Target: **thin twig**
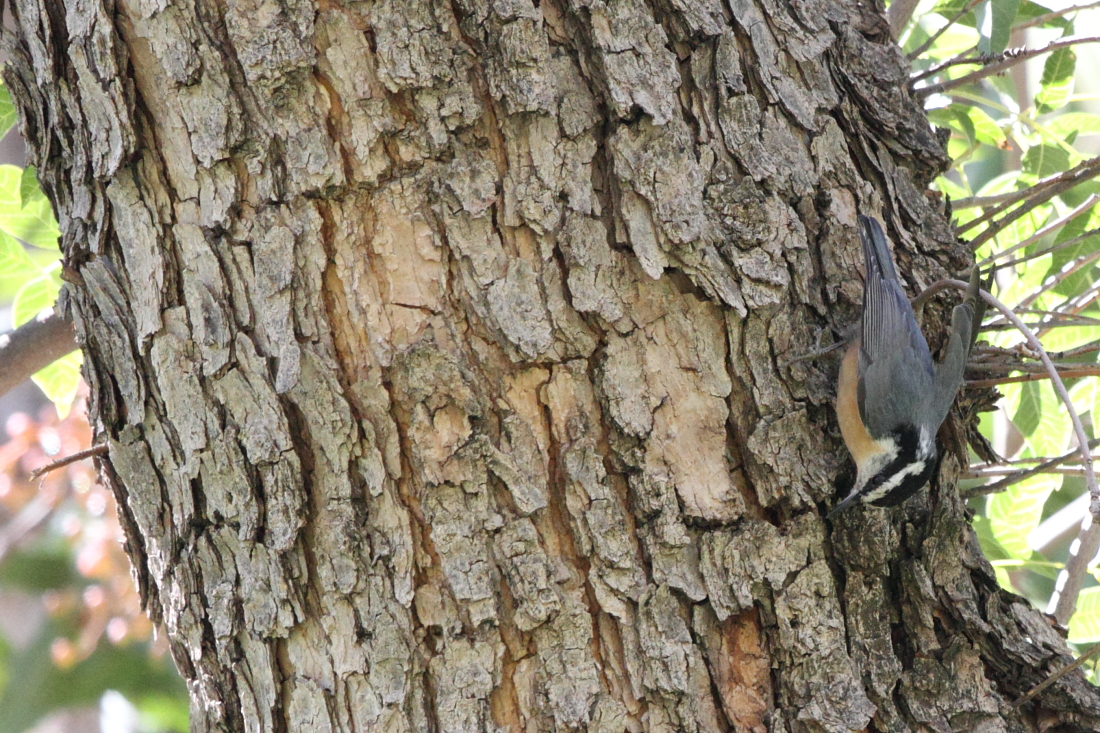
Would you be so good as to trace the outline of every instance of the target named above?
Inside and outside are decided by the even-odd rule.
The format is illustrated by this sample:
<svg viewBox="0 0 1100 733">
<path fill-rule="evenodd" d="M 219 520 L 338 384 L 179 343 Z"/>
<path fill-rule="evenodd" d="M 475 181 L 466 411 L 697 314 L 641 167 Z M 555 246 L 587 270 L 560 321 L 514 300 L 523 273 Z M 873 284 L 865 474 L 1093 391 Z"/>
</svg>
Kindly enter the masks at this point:
<svg viewBox="0 0 1100 733">
<path fill-rule="evenodd" d="M 997 476 L 1013 475 L 1015 473 L 1011 468 L 1003 467 L 991 467 L 986 469 L 974 470 L 968 470 L 960 474 L 960 478 L 971 479 L 989 478 Z M 1036 472 L 1040 474 L 1048 474 L 1068 476 L 1079 476 L 1083 475 L 1083 468 L 1079 467 L 1064 467 L 1049 468 Z"/>
<path fill-rule="evenodd" d="M 1025 324 L 1030 328 L 1037 329 L 1043 333 L 1059 328 L 1087 326 L 1097 325 L 1092 318 L 1077 318 L 1067 317 L 1061 320 L 1050 322 L 1051 321 L 1034 322 Z M 1001 321 L 999 321 L 982 326 L 981 331 L 993 331 L 1010 330 L 1016 327 L 1012 324 Z"/>
<path fill-rule="evenodd" d="M 1100 652 L 1100 642 L 1092 646 L 1087 652 L 1079 657 L 1074 661 L 1055 673 L 1054 673 L 1041 683 L 1032 688 L 1029 692 L 1018 700 L 1012 703 L 1011 707 L 1016 708 L 1021 706 L 1029 701 L 1059 679 L 1073 670 L 1079 667 Z"/>
<path fill-rule="evenodd" d="M 1063 180 L 1076 175 L 1086 164 L 1096 159 L 1090 159 L 1067 171 L 1062 172 L 1037 181 L 1034 185 L 1019 190 L 991 196 L 962 198 L 951 202 L 953 211 L 969 208 L 985 208 L 989 206 L 1011 204 L 1024 200 L 1059 183 Z M 986 221 L 992 217 L 986 216 L 959 225 L 956 231 L 960 233 Z M 998 214 L 1005 210 L 1008 206 L 1003 206 L 992 214 Z"/>
<path fill-rule="evenodd" d="M 952 199 L 951 203 L 952 211 L 957 211 L 974 208 L 983 208 L 1011 201 L 1017 201 L 1026 197 L 1025 194 L 1045 182 L 1041 181 L 1034 186 L 1024 189 L 986 196 L 975 196 L 956 199 Z"/>
<path fill-rule="evenodd" d="M 1045 317 L 1056 318 L 1062 319 L 1072 315 L 1075 320 L 1100 325 L 1100 318 L 1080 315 L 1079 313 L 1069 314 L 1059 311 L 1034 308 L 1026 308 L 1020 309 L 1016 309 L 1021 313 L 1029 315 L 1037 315 Z"/>
<path fill-rule="evenodd" d="M 1004 199 L 996 204 L 990 203 L 992 208 L 976 219 L 963 223 L 956 228 L 956 233 L 960 234 L 988 222 L 997 216 L 1008 211 L 1015 204 L 1033 199 L 1041 195 L 1046 196 L 1051 190 L 1064 191 L 1068 182 L 1071 187 L 1091 178 L 1088 174 L 1094 175 L 1100 168 L 1100 155 L 1082 162 L 1069 170 L 1039 181 L 1027 188 L 1004 195 Z M 1057 194 L 1053 194 L 1041 200 L 1047 200 Z"/>
<path fill-rule="evenodd" d="M 1094 522 L 1094 514 L 1090 511 L 1084 517 L 1077 537 L 1070 547 L 1070 554 L 1065 567 L 1056 578 L 1055 589 L 1048 603 L 1048 613 L 1052 612 L 1059 625 L 1066 625 L 1076 609 L 1076 602 L 1084 583 L 1090 564 L 1100 548 L 1100 523 Z"/>
<path fill-rule="evenodd" d="M 1062 359 L 1083 355 L 1089 353 L 1093 353 L 1100 350 L 1100 340 L 1098 340 L 1052 355 L 1057 358 Z"/>
<path fill-rule="evenodd" d="M 995 308 L 1019 329 L 1033 350 L 1038 353 L 1051 378 L 1052 385 L 1065 406 L 1074 428 L 1079 445 L 1078 445 L 1086 475 L 1086 484 L 1089 490 L 1091 501 L 1090 512 L 1094 515 L 1100 514 L 1100 486 L 1098 486 L 1088 447 L 1088 439 L 1083 426 L 1066 388 L 1057 371 L 1036 335 L 1017 317 L 1015 313 L 997 298 L 985 290 L 981 290 L 980 295 L 985 302 Z M 919 297 L 926 298 L 942 289 L 950 288 L 967 291 L 970 284 L 959 280 L 947 279 L 935 283 L 927 288 Z"/>
<path fill-rule="evenodd" d="M 1012 362 L 968 362 L 967 371 L 1000 372 L 1006 373 L 1016 371 L 1040 373 L 1045 373 L 1045 367 L 1041 364 L 1031 364 L 1014 361 Z M 1066 370 L 1084 367 L 1091 368 L 1091 363 L 1055 361 L 1053 355 L 1047 354 L 1052 357 L 1052 361 L 1058 369 L 1062 370 L 1062 374 Z"/>
<path fill-rule="evenodd" d="M 1040 381 L 1052 378 L 1049 372 L 1031 373 L 1019 376 L 967 381 L 966 384 L 968 388 L 978 389 L 998 386 L 1004 384 Z M 1100 376 L 1100 367 L 1075 370 L 1066 370 L 1059 373 L 1060 376 L 1069 379 Z"/>
<path fill-rule="evenodd" d="M 1070 266 L 1065 268 L 1020 301 L 1019 306 L 1028 307 L 1044 294 L 1055 288 L 1067 278 L 1100 259 L 1100 250 L 1075 259 Z"/>
<path fill-rule="evenodd" d="M 979 218 L 965 224 L 956 230 L 957 234 L 968 231 L 978 225 L 988 222 L 999 214 L 1005 214 L 980 234 L 970 240 L 970 246 L 976 250 L 983 244 L 998 235 L 1011 223 L 1031 212 L 1036 207 L 1084 182 L 1088 181 L 1100 174 L 1100 155 L 1082 162 L 1074 168 L 1060 175 L 1051 183 L 1042 187 L 1038 184 L 1027 190 L 1020 200 L 1023 204 L 1017 208 L 1012 208 L 1017 202 L 1002 204 L 988 211 Z"/>
<path fill-rule="evenodd" d="M 1086 4 L 1074 6 L 1053 11 L 1032 18 L 1017 25 L 1012 28 L 1012 32 L 1021 31 L 1033 27 L 1078 11 L 1084 10 L 1100 6 L 1100 2 L 1092 2 Z"/>
<path fill-rule="evenodd" d="M 908 61 L 912 61 L 921 55 L 930 48 L 942 35 L 949 28 L 960 20 L 964 15 L 972 10 L 982 0 L 969 0 L 963 8 L 955 15 L 947 20 L 946 24 L 938 30 L 920 46 L 906 56 Z"/>
<path fill-rule="evenodd" d="M 983 468 L 1008 468 L 1030 464 L 1039 464 L 1051 461 L 1063 461 L 1067 463 L 1072 463 L 1080 459 L 1079 453 L 1074 450 L 1062 456 L 1045 456 L 1023 457 L 1011 459 L 1003 458 L 998 461 L 986 464 L 976 463 L 969 466 L 969 470 L 979 470 Z M 1100 439 L 1093 439 L 1090 444 L 1100 443 Z"/>
<path fill-rule="evenodd" d="M 72 463 L 88 458 L 107 454 L 109 449 L 108 444 L 100 444 L 59 459 L 54 461 L 31 472 L 30 477 L 31 480 L 36 480 L 47 473 L 66 466 Z"/>
<path fill-rule="evenodd" d="M 1083 203 L 1052 223 L 1044 227 L 1030 237 L 1003 251 L 993 254 L 976 264 L 980 267 L 985 267 L 991 263 L 1043 239 L 1058 229 L 1064 226 L 1081 215 L 1088 212 L 1100 197 L 1100 195 L 1091 194 Z M 998 267 L 1006 267 L 1016 264 L 1016 260 L 999 265 Z M 1043 250 L 1044 254 L 1051 250 Z"/>
<path fill-rule="evenodd" d="M 1038 358 L 1028 353 L 1020 350 L 1018 346 L 1009 348 L 993 346 L 983 343 L 975 346 L 972 351 L 971 364 L 987 361 L 989 357 L 1002 356 L 1012 358 Z M 1100 350 L 1100 340 L 1096 340 L 1071 349 L 1058 352 L 1047 352 L 1052 359 L 1063 360 Z"/>
<path fill-rule="evenodd" d="M 1002 73 L 1015 65 L 1038 56 L 1081 44 L 1100 42 L 1100 37 L 1071 37 L 1053 42 L 1042 48 L 1033 50 L 1009 49 L 1002 54 L 1002 60 L 966 75 L 937 84 L 913 90 L 914 95 L 922 99 L 937 93 L 942 93 L 958 87 L 970 84 L 990 76 Z"/>
<path fill-rule="evenodd" d="M 1088 231 L 1078 236 L 1064 242 L 1059 243 L 1048 248 L 997 265 L 998 269 L 1012 267 L 1044 256 L 1063 249 L 1079 244 L 1085 240 L 1100 234 L 1100 228 L 1096 228 Z"/>
<path fill-rule="evenodd" d="M 967 55 L 961 54 L 911 76 L 908 81 L 912 84 L 937 75 L 948 68 L 961 65 L 979 65 L 991 63 L 1001 60 L 1002 54 L 988 54 L 981 53 L 973 55 Z"/>
</svg>

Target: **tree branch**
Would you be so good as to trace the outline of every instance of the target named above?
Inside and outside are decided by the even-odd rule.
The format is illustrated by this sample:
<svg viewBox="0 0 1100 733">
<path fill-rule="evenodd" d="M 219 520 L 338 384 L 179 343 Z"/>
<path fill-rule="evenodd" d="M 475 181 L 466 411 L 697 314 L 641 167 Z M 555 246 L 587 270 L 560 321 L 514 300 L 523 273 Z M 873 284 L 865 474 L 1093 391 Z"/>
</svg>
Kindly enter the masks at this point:
<svg viewBox="0 0 1100 733">
<path fill-rule="evenodd" d="M 1012 377 L 1004 377 L 967 381 L 966 386 L 973 388 L 983 388 L 1000 386 L 1004 384 L 1034 382 L 1051 378 L 1050 374 L 1044 371 Z M 1061 377 L 1069 379 L 1100 376 L 1100 367 L 1092 367 L 1073 370 L 1065 370 L 1059 373 Z"/>
<path fill-rule="evenodd" d="M 92 457 L 106 455 L 109 451 L 109 446 L 106 444 L 99 444 L 56 460 L 31 472 L 30 479 L 35 480 L 52 471 L 66 466 L 81 460 Z"/>
<path fill-rule="evenodd" d="M 1059 457 L 1053 458 L 1028 469 L 1019 470 L 995 482 L 976 487 L 965 492 L 964 499 L 973 496 L 997 493 L 1014 484 L 1057 467 L 1075 458 L 1081 457 L 1079 451 L 1074 450 Z M 1090 450 L 1100 444 L 1100 439 L 1095 439 L 1088 444 Z"/>
<path fill-rule="evenodd" d="M 902 32 L 911 18 L 914 11 L 919 3 L 919 0 L 893 0 L 887 10 L 887 19 L 891 30 L 891 34 L 895 41 L 899 40 Z"/>
<path fill-rule="evenodd" d="M 1100 491 L 1093 467 L 1086 433 L 1066 388 L 1056 368 L 1035 333 L 1022 322 L 1011 309 L 987 291 L 981 289 L 980 294 L 985 302 L 995 308 L 1024 335 L 1029 345 L 1040 357 L 1049 374 L 1055 391 L 1063 402 L 1073 425 L 1078 442 L 1078 449 L 1081 456 L 1091 500 L 1090 515 L 1100 514 Z M 927 288 L 915 300 L 924 300 L 943 289 L 952 288 L 967 292 L 969 284 L 960 280 L 946 279 L 937 282 Z M 1076 594 L 1071 603 L 1076 604 Z"/>
<path fill-rule="evenodd" d="M 929 49 L 940 37 L 943 33 L 962 18 L 967 13 L 971 11 L 982 0 L 969 0 L 963 8 L 955 15 L 948 20 L 947 23 L 938 30 L 919 47 L 905 56 L 908 61 L 912 61 Z"/>
<path fill-rule="evenodd" d="M 1100 197 L 1093 193 L 1080 205 L 1062 217 L 1040 230 L 1030 237 L 1007 249 L 989 256 L 976 264 L 980 267 L 984 267 L 1004 257 L 1043 239 L 1083 214 L 1089 212 Z M 1056 245 L 1038 253 L 998 265 L 998 268 L 1010 266 L 1022 261 L 1044 255 L 1063 245 Z M 1093 230 L 1089 234 L 1090 236 L 1100 230 Z M 1080 239 L 1069 240 L 1077 243 Z"/>
<path fill-rule="evenodd" d="M 970 245 L 975 250 L 987 241 L 995 237 L 1011 222 L 1025 215 L 1041 204 L 1100 174 L 1100 155 L 1083 162 L 1071 170 L 1022 191 L 1018 199 L 1004 203 L 988 211 L 980 217 L 959 227 L 955 233 L 960 234 L 989 221 L 999 214 L 1006 213 L 1003 217 L 990 225 L 987 229 L 970 241 Z M 1013 205 L 1021 201 L 1023 205 L 1016 209 L 1009 211 Z"/>
<path fill-rule="evenodd" d="M 41 320 L 33 320 L 0 337 L 0 396 L 7 393 L 38 371 L 75 350 L 76 345 L 71 322 L 54 313 Z"/>
<path fill-rule="evenodd" d="M 1091 2 L 1085 4 L 1073 6 L 1053 11 L 1037 16 L 1017 25 L 1012 28 L 1013 31 L 1018 31 L 1033 27 L 1078 11 L 1089 9 L 1100 6 L 1100 2 Z"/>
<path fill-rule="evenodd" d="M 1085 515 L 1078 536 L 1071 545 L 1069 558 L 1064 569 L 1060 572 L 1046 612 L 1052 613 L 1060 625 L 1067 625 L 1076 608 L 1076 601 L 1083 586 L 1088 566 L 1100 548 L 1100 524 L 1095 523 L 1092 511 Z"/>
<path fill-rule="evenodd" d="M 1039 49 L 1030 50 L 1012 49 L 1005 51 L 1000 61 L 958 78 L 914 90 L 914 95 L 921 99 L 937 93 L 942 93 L 1006 71 L 1014 65 L 1038 56 L 1076 45 L 1086 43 L 1100 42 L 1100 37 L 1072 37 L 1068 39 L 1061 39 Z"/>
<path fill-rule="evenodd" d="M 1037 336 L 1018 318 L 1014 312 L 995 297 L 983 290 L 981 296 L 985 302 L 998 310 L 1024 335 L 1032 349 L 1038 353 L 1051 378 L 1052 385 L 1065 406 L 1074 428 L 1090 497 L 1090 510 L 1083 521 L 1082 527 L 1066 567 L 1059 575 L 1051 601 L 1055 618 L 1062 625 L 1067 624 L 1076 607 L 1076 602 L 1084 582 L 1088 564 L 1100 548 L 1100 525 L 1093 520 L 1100 512 L 1100 492 L 1092 463 L 1092 457 L 1087 436 L 1063 382 Z M 942 289 L 951 288 L 966 291 L 970 285 L 959 280 L 942 280 L 928 287 L 918 298 L 926 298 Z"/>
<path fill-rule="evenodd" d="M 1064 668 L 1053 674 L 1041 683 L 1037 685 L 1021 698 L 1012 704 L 1013 709 L 1019 707 L 1032 699 L 1056 681 L 1073 670 L 1078 668 L 1096 655 L 1100 650 L 1100 643 L 1093 645 L 1090 649 Z"/>
</svg>

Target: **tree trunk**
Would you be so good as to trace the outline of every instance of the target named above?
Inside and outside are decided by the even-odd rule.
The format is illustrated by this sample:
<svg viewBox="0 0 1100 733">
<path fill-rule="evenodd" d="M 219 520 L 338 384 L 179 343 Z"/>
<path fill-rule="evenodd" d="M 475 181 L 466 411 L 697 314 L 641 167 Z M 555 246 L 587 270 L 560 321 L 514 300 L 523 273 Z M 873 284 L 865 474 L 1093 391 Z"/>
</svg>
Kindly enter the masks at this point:
<svg viewBox="0 0 1100 733">
<path fill-rule="evenodd" d="M 966 451 L 957 417 L 939 435 L 949 455 L 940 481 L 897 510 L 853 509 L 831 524 L 822 518 L 850 467 L 833 415 L 835 360 L 788 362 L 859 316 L 857 211 L 888 222 L 900 268 L 913 290 L 971 262 L 925 185 L 946 162 L 942 147 L 906 90 L 906 66 L 879 11 L 861 3 L 689 0 L 213 1 L 18 0 L 7 41 L 8 77 L 41 178 L 61 221 L 69 307 L 86 357 L 94 427 L 111 448 L 101 470 L 117 496 L 136 576 L 151 615 L 166 622 L 176 660 L 191 689 L 193 731 L 599 731 L 1091 731 L 1100 726 L 1100 696 L 1075 672 L 1019 710 L 1010 703 L 1072 659 L 1055 628 L 1023 600 L 999 589 L 978 547 L 952 480 Z M 946 299 L 924 317 L 936 343 Z"/>
</svg>

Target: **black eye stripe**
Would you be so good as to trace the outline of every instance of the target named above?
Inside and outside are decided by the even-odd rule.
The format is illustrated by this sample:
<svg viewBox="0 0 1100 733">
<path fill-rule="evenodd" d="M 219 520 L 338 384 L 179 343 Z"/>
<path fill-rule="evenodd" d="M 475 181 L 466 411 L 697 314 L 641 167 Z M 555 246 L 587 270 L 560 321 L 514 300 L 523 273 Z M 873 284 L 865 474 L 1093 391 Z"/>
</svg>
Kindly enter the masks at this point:
<svg viewBox="0 0 1100 733">
<path fill-rule="evenodd" d="M 909 467 L 918 461 L 918 452 L 920 444 L 919 433 L 913 426 L 907 425 L 895 431 L 892 436 L 899 447 L 897 456 L 874 476 L 860 492 L 865 495 L 871 494 Z M 919 473 L 908 475 L 896 486 L 890 489 L 886 495 L 868 502 L 876 506 L 893 506 L 899 504 L 915 493 L 927 483 L 935 471 L 938 464 L 934 446 L 932 454 L 924 459 L 924 467 Z"/>
<path fill-rule="evenodd" d="M 922 471 L 918 474 L 906 476 L 899 484 L 882 497 L 868 502 L 876 506 L 894 506 L 901 503 L 918 491 L 929 481 L 937 465 L 936 461 L 929 460 Z M 864 493 L 871 493 L 880 486 L 888 481 L 909 464 L 894 461 L 870 481 Z"/>
</svg>

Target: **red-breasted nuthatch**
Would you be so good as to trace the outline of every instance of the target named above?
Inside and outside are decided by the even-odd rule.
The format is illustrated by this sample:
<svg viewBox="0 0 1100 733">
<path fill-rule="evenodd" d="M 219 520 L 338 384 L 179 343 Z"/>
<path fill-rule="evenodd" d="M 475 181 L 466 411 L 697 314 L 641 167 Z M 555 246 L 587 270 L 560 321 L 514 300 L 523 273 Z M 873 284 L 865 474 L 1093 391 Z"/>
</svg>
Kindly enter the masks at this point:
<svg viewBox="0 0 1100 733">
<path fill-rule="evenodd" d="M 971 347 L 980 277 L 975 266 L 966 302 L 953 308 L 951 333 L 942 363 L 934 364 L 908 298 L 900 285 L 883 230 L 875 219 L 859 215 L 859 226 L 866 270 L 861 323 L 849 345 L 840 370 L 838 382 L 837 413 L 842 436 L 856 463 L 857 475 L 852 492 L 831 511 L 830 518 L 858 500 L 878 506 L 896 506 L 928 483 L 938 466 L 936 435 L 957 394 Z"/>
</svg>

